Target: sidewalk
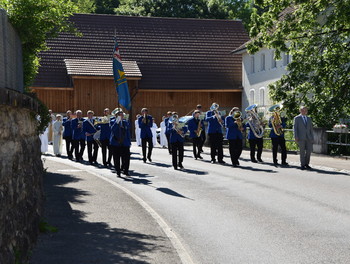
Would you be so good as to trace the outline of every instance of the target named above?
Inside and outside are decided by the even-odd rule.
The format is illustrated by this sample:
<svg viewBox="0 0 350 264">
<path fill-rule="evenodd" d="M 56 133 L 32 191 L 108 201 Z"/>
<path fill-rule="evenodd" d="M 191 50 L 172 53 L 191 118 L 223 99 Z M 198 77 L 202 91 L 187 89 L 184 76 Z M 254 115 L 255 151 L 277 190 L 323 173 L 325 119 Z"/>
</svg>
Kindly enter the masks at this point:
<svg viewBox="0 0 350 264">
<path fill-rule="evenodd" d="M 121 190 L 95 176 L 71 166 L 55 161 L 51 158 L 46 158 L 45 165 L 48 169 L 44 179 L 44 189 L 46 198 L 45 205 L 45 214 L 44 218 L 50 225 L 59 228 L 57 233 L 40 234 L 38 243 L 34 248 L 30 264 L 62 264 L 99 263 L 103 264 L 116 263 L 181 263 L 179 258 L 169 239 L 148 212 L 132 198 Z"/>
</svg>

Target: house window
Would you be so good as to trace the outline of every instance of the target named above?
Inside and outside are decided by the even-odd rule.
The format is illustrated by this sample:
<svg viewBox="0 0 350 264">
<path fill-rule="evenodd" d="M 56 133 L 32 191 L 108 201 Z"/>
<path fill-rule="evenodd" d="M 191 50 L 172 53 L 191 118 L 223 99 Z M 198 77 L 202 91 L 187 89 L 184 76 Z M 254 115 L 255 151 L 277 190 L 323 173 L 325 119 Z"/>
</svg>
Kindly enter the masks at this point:
<svg viewBox="0 0 350 264">
<path fill-rule="evenodd" d="M 265 106 L 265 88 L 263 87 L 258 90 L 260 90 L 259 93 L 260 93 L 259 95 L 260 99 L 259 97 L 260 101 L 259 103 L 261 106 Z"/>
<path fill-rule="evenodd" d="M 265 69 L 265 54 L 261 54 L 261 71 L 264 71 Z"/>
<path fill-rule="evenodd" d="M 285 53 L 284 52 L 283 59 L 283 66 L 284 66 L 288 65 L 290 61 L 290 57 L 289 54 Z"/>
<path fill-rule="evenodd" d="M 255 98 L 255 92 L 252 88 L 252 90 L 250 90 L 249 99 L 249 105 L 254 104 Z"/>
<path fill-rule="evenodd" d="M 277 63 L 274 57 L 275 56 L 275 52 L 273 50 L 272 55 L 272 59 L 271 57 L 272 61 L 272 68 L 276 68 L 277 67 Z"/>
<path fill-rule="evenodd" d="M 251 73 L 255 73 L 255 59 L 253 55 L 251 58 Z"/>
</svg>

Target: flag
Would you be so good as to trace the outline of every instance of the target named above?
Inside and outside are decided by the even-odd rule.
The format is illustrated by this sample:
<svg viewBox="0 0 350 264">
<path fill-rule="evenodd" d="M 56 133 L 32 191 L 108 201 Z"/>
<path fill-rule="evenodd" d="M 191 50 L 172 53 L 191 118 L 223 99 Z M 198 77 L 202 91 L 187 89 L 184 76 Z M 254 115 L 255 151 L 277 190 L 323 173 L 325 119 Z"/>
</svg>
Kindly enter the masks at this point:
<svg viewBox="0 0 350 264">
<path fill-rule="evenodd" d="M 115 46 L 113 56 L 113 69 L 114 81 L 115 83 L 118 96 L 118 100 L 119 104 L 123 106 L 125 109 L 130 110 L 131 106 L 131 102 L 130 97 L 127 81 L 124 70 L 122 64 L 121 57 L 120 55 L 118 42 L 115 39 Z"/>
</svg>

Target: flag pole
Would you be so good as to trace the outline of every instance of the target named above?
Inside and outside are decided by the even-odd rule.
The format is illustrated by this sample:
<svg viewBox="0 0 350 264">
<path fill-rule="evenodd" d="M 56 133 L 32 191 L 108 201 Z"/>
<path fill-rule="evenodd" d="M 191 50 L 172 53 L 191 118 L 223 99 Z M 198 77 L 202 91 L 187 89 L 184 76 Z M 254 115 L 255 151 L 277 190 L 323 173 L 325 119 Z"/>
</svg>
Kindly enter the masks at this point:
<svg viewBox="0 0 350 264">
<path fill-rule="evenodd" d="M 116 44 L 116 27 L 114 27 L 114 44 Z M 120 108 L 119 95 L 120 94 L 116 94 L 118 95 L 118 108 Z"/>
</svg>

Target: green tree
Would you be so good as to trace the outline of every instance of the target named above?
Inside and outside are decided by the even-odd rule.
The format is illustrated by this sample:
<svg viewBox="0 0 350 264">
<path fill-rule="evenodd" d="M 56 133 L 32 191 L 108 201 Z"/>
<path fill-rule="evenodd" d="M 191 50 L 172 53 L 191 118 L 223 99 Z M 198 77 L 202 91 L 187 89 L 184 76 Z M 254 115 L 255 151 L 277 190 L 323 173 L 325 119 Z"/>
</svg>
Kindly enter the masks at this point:
<svg viewBox="0 0 350 264">
<path fill-rule="evenodd" d="M 304 104 L 309 107 L 309 112 L 316 124 L 321 127 L 330 127 L 343 118 L 349 117 L 350 113 L 350 11 L 350 0 L 293 0 L 289 1 L 281 0 L 256 0 L 256 4 L 260 9 L 266 11 L 259 14 L 255 11 L 252 15 L 252 26 L 250 33 L 252 40 L 248 47 L 249 52 L 254 53 L 262 47 L 274 48 L 276 58 L 280 58 L 282 52 L 292 55 L 292 62 L 287 66 L 288 73 L 269 87 L 272 99 L 277 102 L 283 101 L 290 117 L 297 114 L 299 105 Z"/>
<path fill-rule="evenodd" d="M 94 12 L 96 8 L 95 7 L 95 0 L 72 0 L 70 1 L 74 2 L 77 7 L 78 12 L 81 13 L 92 13 Z"/>
<path fill-rule="evenodd" d="M 100 14 L 115 14 L 115 10 L 119 5 L 120 4 L 119 0 L 95 0 L 95 7 L 96 7 L 94 12 Z"/>
<path fill-rule="evenodd" d="M 25 87 L 28 88 L 32 83 L 38 71 L 40 59 L 38 55 L 42 51 L 47 50 L 46 40 L 57 36 L 60 32 L 67 31 L 74 32 L 74 27 L 68 20 L 69 16 L 78 11 L 77 7 L 73 2 L 65 0 L 0 0 L 0 7 L 6 10 L 12 25 L 14 26 L 18 33 L 22 42 L 23 60 L 24 82 Z"/>
<path fill-rule="evenodd" d="M 116 9 L 116 13 L 121 15 L 144 16 L 169 17 L 190 18 L 228 19 L 242 19 L 247 24 L 249 23 L 250 15 L 252 8 L 251 0 L 160 0 L 156 1 L 152 0 L 121 0 L 119 7 Z"/>
</svg>

